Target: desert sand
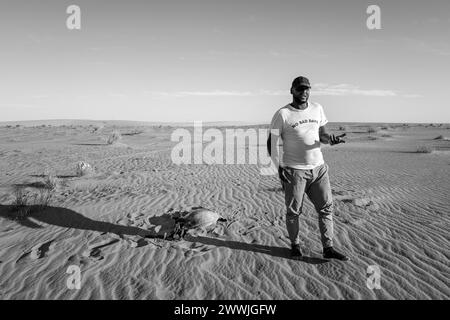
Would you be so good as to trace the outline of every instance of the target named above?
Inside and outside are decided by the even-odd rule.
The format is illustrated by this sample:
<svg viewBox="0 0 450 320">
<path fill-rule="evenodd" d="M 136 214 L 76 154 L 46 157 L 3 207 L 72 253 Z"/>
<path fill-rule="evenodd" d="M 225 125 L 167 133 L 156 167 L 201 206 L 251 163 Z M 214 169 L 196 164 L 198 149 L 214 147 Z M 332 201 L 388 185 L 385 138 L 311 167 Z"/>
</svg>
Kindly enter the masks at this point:
<svg viewBox="0 0 450 320">
<path fill-rule="evenodd" d="M 46 121 L 37 123 L 0 123 L 0 299 L 406 299 L 450 299 L 450 199 L 450 129 L 450 125 L 410 124 L 373 124 L 376 132 L 368 132 L 368 124 L 330 124 L 330 131 L 337 133 L 347 132 L 347 143 L 336 146 L 322 146 L 324 157 L 329 166 L 335 206 L 335 246 L 351 256 L 350 262 L 322 260 L 317 215 L 308 199 L 305 203 L 300 228 L 304 258 L 291 259 L 285 221 L 284 195 L 277 176 L 262 176 L 255 164 L 215 165 L 202 164 L 176 165 L 171 162 L 171 134 L 177 125 L 166 125 L 93 121 Z M 214 230 L 190 233 L 182 240 L 155 238 L 173 230 L 172 215 L 198 206 L 209 208 L 229 220 L 218 224 Z M 20 218 L 14 206 L 15 198 L 14 187 L 32 194 L 44 188 L 46 175 L 55 176 L 56 184 L 47 207 L 34 208 Z M 68 268 L 74 265 L 80 267 L 82 280 L 80 290 L 67 287 Z M 380 289 L 369 289 L 367 267 L 377 265 L 381 272 Z M 88 163 L 95 169 L 90 175 L 76 176 L 76 165 L 80 160 Z M 105 142 L 112 130 L 119 130 L 123 138 L 111 145 Z"/>
</svg>

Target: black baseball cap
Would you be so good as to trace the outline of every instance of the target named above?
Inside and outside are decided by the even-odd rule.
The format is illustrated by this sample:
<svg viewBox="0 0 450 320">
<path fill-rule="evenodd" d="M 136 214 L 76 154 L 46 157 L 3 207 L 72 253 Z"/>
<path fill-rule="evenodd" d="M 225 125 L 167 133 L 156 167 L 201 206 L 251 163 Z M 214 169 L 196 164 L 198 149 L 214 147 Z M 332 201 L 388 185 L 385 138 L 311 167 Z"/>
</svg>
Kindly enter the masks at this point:
<svg viewBox="0 0 450 320">
<path fill-rule="evenodd" d="M 302 76 L 298 76 L 300 77 L 295 78 L 292 83 L 292 87 L 295 88 L 302 87 L 306 87 L 311 88 L 311 86 L 308 78 Z"/>
</svg>

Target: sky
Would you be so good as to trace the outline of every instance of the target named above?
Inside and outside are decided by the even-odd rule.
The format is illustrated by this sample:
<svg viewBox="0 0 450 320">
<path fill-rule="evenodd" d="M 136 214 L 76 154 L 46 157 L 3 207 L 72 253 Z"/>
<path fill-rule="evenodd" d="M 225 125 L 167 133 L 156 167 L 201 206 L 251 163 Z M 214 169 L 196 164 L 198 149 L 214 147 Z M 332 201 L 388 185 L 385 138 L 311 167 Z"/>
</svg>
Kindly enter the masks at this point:
<svg viewBox="0 0 450 320">
<path fill-rule="evenodd" d="M 59 119 L 126 120 L 173 122 L 206 121 L 236 121 L 269 123 L 274 113 L 293 99 L 289 91 L 292 80 L 299 75 L 307 76 L 312 84 L 311 100 L 321 103 L 330 122 L 383 122 L 450 123 L 450 107 L 448 102 L 450 65 L 450 1 L 376 0 L 303 1 L 299 0 L 166 0 L 156 1 L 72 0 L 36 1 L 2 0 L 0 4 L 0 121 Z M 79 5 L 81 12 L 81 30 L 69 30 L 65 24 L 70 15 L 66 11 L 69 5 Z M 366 26 L 368 5 L 380 6 L 381 30 L 370 30 Z"/>
</svg>

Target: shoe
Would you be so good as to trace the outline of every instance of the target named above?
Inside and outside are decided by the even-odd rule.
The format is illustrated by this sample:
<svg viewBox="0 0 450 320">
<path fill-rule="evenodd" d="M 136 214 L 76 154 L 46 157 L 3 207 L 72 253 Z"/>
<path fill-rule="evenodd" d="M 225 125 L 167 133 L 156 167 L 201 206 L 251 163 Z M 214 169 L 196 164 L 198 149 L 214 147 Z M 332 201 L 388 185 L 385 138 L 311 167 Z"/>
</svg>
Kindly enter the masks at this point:
<svg viewBox="0 0 450 320">
<path fill-rule="evenodd" d="M 323 249 L 323 257 L 326 259 L 335 259 L 343 261 L 348 261 L 349 259 L 348 257 L 341 253 L 337 251 L 332 247 L 328 247 Z"/>
<path fill-rule="evenodd" d="M 294 257 L 302 257 L 301 249 L 300 248 L 300 244 L 291 244 L 291 256 Z"/>
</svg>

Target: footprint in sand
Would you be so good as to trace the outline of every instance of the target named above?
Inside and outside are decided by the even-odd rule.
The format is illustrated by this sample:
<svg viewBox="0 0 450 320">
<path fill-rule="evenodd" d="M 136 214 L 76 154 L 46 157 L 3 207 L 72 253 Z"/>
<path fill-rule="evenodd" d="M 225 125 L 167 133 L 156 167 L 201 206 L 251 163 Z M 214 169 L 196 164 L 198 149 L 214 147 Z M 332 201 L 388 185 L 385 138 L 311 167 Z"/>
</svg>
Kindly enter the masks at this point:
<svg viewBox="0 0 450 320">
<path fill-rule="evenodd" d="M 73 255 L 68 258 L 67 262 L 71 264 L 82 265 L 84 265 L 88 263 L 88 259 L 86 258 L 81 258 L 77 255 Z"/>
<path fill-rule="evenodd" d="M 346 191 L 336 190 L 332 190 L 332 194 L 335 196 L 344 196 L 348 193 Z"/>
<path fill-rule="evenodd" d="M 171 247 L 173 248 L 180 249 L 180 248 L 185 250 L 184 252 L 184 256 L 187 257 L 199 256 L 207 253 L 215 248 L 215 246 L 212 246 L 194 242 L 186 241 L 181 241 L 174 244 Z"/>
<path fill-rule="evenodd" d="M 36 260 L 36 259 L 40 259 L 46 256 L 47 252 L 48 252 L 54 248 L 55 244 L 54 243 L 53 244 L 54 240 L 51 240 L 42 244 L 39 244 L 33 247 L 30 254 L 31 259 Z"/>
<path fill-rule="evenodd" d="M 31 250 L 26 252 L 16 260 L 16 264 L 17 263 L 22 260 L 28 256 L 33 260 L 37 260 L 45 257 L 49 251 L 53 249 L 55 244 L 54 245 L 54 240 L 51 240 L 44 243 L 40 243 L 31 248 Z"/>
<path fill-rule="evenodd" d="M 377 210 L 379 209 L 379 205 L 372 200 L 371 198 L 365 197 L 357 197 L 349 195 L 345 196 L 336 196 L 335 199 L 344 203 L 348 203 L 360 208 L 372 210 Z"/>
<path fill-rule="evenodd" d="M 128 240 L 131 247 L 133 248 L 137 248 L 145 246 L 149 244 L 149 242 L 144 239 L 140 239 L 136 241 L 131 239 L 129 240 Z"/>
<path fill-rule="evenodd" d="M 90 246 L 87 250 L 82 253 L 83 258 L 88 258 L 95 261 L 99 261 L 104 259 L 101 249 L 109 246 L 120 241 L 119 239 L 114 239 L 106 243 L 94 246 Z"/>
<path fill-rule="evenodd" d="M 189 257 L 200 256 L 205 254 L 212 250 L 212 248 L 204 247 L 202 248 L 198 248 L 190 249 L 184 252 L 184 257 L 188 258 Z"/>
<path fill-rule="evenodd" d="M 18 263 L 22 260 L 26 258 L 30 253 L 30 251 L 23 253 L 16 261 L 16 263 Z"/>
<path fill-rule="evenodd" d="M 139 212 L 134 212 L 127 214 L 127 218 L 131 220 L 135 220 L 139 218 L 143 218 L 144 216 L 144 214 Z"/>
</svg>

